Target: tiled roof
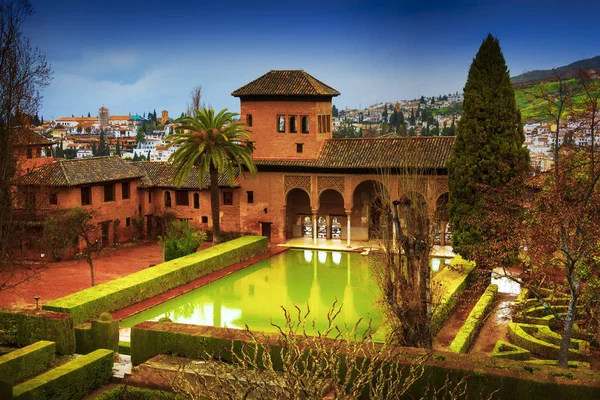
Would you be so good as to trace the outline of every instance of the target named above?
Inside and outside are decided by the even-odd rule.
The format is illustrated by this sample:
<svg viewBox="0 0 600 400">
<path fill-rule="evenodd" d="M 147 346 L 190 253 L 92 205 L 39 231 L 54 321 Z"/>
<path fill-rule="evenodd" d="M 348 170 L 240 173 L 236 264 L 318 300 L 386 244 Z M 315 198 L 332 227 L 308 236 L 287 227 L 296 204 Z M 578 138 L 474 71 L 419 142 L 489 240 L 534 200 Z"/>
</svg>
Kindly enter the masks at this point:
<svg viewBox="0 0 600 400">
<path fill-rule="evenodd" d="M 178 187 L 173 183 L 173 178 L 175 174 L 175 169 L 167 162 L 142 162 L 132 163 L 138 170 L 144 174 L 141 187 L 146 188 L 155 187 L 177 189 Z M 180 188 L 182 189 L 197 190 L 208 189 L 210 184 L 208 173 L 203 179 L 202 186 L 200 184 L 198 169 L 193 169 L 186 179 L 185 179 Z M 225 174 L 220 174 L 218 181 L 220 187 L 230 187 L 229 183 Z M 237 170 L 233 187 L 239 187 L 239 179 Z"/>
<path fill-rule="evenodd" d="M 25 128 L 16 136 L 15 145 L 19 146 L 34 145 L 50 145 L 54 144 L 54 142 L 28 128 Z"/>
<path fill-rule="evenodd" d="M 276 166 L 345 169 L 352 168 L 362 169 L 393 168 L 445 168 L 455 141 L 455 137 L 404 137 L 400 138 L 374 138 L 352 139 L 330 139 L 326 141 L 316 159 L 312 160 L 284 159 L 274 159 L 263 158 L 254 160 L 257 166 Z"/>
<path fill-rule="evenodd" d="M 337 96 L 341 94 L 338 91 L 318 80 L 302 70 L 272 70 L 267 73 L 233 92 L 232 95 L 236 97 L 261 95 L 272 96 Z"/>
<path fill-rule="evenodd" d="M 136 168 L 119 157 L 98 157 L 96 158 L 87 158 L 75 160 L 60 160 L 36 170 L 19 178 L 18 184 L 23 185 L 65 187 L 84 185 L 121 180 L 142 178 L 143 174 Z"/>
</svg>

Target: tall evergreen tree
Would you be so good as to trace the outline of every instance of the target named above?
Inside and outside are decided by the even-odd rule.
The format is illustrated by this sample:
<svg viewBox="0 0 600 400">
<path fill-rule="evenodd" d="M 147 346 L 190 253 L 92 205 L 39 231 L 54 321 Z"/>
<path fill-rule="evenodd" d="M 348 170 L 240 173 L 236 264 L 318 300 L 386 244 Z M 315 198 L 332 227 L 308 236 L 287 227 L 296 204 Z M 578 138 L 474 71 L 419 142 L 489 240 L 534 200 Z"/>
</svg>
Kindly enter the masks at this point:
<svg viewBox="0 0 600 400">
<path fill-rule="evenodd" d="M 106 142 L 105 138 L 105 134 L 103 130 L 102 131 L 101 129 L 100 134 L 99 142 L 97 150 L 97 156 L 103 156 L 110 155 L 109 149 Z"/>
<path fill-rule="evenodd" d="M 115 148 L 115 154 L 120 157 L 121 157 L 121 153 L 119 140 L 117 139 L 116 145 Z"/>
<path fill-rule="evenodd" d="M 529 155 L 527 148 L 523 146 L 524 138 L 520 113 L 516 106 L 514 90 L 510 80 L 509 73 L 498 40 L 489 34 L 482 44 L 470 67 L 467 81 L 464 90 L 463 114 L 458 126 L 457 138 L 448 164 L 449 172 L 449 210 L 453 250 L 468 258 L 470 245 L 481 241 L 481 235 L 474 221 L 480 207 L 480 185 L 493 186 L 501 186 L 528 169 Z"/>
<path fill-rule="evenodd" d="M 87 117 L 90 118 L 91 116 L 90 112 L 89 111 Z"/>
</svg>

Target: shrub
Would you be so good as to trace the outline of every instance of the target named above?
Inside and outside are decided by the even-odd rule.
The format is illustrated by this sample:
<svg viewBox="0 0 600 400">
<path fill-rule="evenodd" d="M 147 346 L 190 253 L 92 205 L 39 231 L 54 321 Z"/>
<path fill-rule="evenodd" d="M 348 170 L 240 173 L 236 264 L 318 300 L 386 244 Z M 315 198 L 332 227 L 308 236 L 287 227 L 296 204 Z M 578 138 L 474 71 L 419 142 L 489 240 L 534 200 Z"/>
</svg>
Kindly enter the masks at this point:
<svg viewBox="0 0 600 400">
<path fill-rule="evenodd" d="M 483 324 L 487 315 L 494 304 L 494 301 L 498 290 L 498 286 L 494 284 L 490 284 L 472 310 L 464 324 L 459 331 L 450 346 L 450 351 L 462 353 L 466 353 L 474 340 L 479 330 Z"/>
<path fill-rule="evenodd" d="M 105 349 L 100 349 L 71 361 L 14 387 L 13 394 L 15 399 L 51 399 L 56 400 L 82 398 L 91 390 L 101 386 L 112 377 L 113 352 Z"/>
<path fill-rule="evenodd" d="M 95 397 L 95 400 L 150 400 L 185 399 L 185 397 L 169 392 L 155 389 L 139 388 L 134 386 L 118 385 L 113 388 Z"/>
<path fill-rule="evenodd" d="M 5 380 L 13 384 L 16 382 L 32 377 L 48 368 L 54 359 L 55 351 L 55 343 L 48 341 L 40 341 L 30 345 L 13 351 L 0 357 L 0 377 Z"/>
<path fill-rule="evenodd" d="M 491 355 L 494 357 L 503 358 L 514 360 L 530 360 L 531 352 L 518 346 L 512 344 L 498 339 Z"/>
<path fill-rule="evenodd" d="M 63 212 L 60 217 L 58 215 L 49 217 L 44 223 L 43 232 L 43 239 L 54 261 L 60 261 L 62 258 L 65 251 L 73 245 L 76 236 L 73 232 L 68 220 L 66 220 Z"/>
<path fill-rule="evenodd" d="M 190 227 L 187 221 L 172 221 L 168 228 L 165 236 L 159 236 L 159 242 L 162 248 L 162 255 L 163 261 L 168 261 L 194 253 L 206 238 L 206 234 L 202 231 L 197 231 Z"/>
<path fill-rule="evenodd" d="M 72 354 L 75 350 L 75 336 L 73 326 L 73 320 L 70 314 L 52 312 L 37 310 L 6 310 L 0 309 L 0 344 L 22 347 L 29 345 L 41 340 L 46 340 L 56 342 L 56 352 L 59 354 Z"/>
</svg>

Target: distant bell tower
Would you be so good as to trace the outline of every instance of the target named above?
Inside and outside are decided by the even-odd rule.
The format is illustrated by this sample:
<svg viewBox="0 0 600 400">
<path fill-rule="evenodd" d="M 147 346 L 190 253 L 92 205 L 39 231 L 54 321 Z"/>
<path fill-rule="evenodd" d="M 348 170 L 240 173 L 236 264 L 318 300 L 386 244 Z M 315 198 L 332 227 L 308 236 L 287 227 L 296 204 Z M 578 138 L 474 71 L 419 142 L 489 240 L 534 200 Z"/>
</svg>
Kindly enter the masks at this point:
<svg viewBox="0 0 600 400">
<path fill-rule="evenodd" d="M 264 158 L 315 159 L 324 141 L 332 138 L 332 97 L 341 94 L 336 90 L 301 70 L 273 70 L 234 91 L 232 95 L 240 98 L 241 119 L 251 130 L 251 136 L 255 149 L 253 154 L 254 158 Z"/>
<path fill-rule="evenodd" d="M 102 127 L 106 127 L 109 126 L 109 117 L 110 119 L 109 109 L 103 106 L 99 110 L 98 115 L 99 123 Z"/>
<path fill-rule="evenodd" d="M 161 124 L 163 125 L 167 124 L 166 123 L 169 119 L 168 111 L 166 110 L 162 110 L 161 115 Z"/>
</svg>

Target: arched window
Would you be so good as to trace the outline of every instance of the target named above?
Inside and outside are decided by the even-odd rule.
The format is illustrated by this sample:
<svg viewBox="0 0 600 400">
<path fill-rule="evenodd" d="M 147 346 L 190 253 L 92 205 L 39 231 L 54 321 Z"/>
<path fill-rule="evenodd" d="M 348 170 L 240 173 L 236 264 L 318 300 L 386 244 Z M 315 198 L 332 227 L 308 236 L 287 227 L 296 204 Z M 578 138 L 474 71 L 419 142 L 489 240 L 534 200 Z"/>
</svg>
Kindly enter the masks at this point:
<svg viewBox="0 0 600 400">
<path fill-rule="evenodd" d="M 199 199 L 199 195 L 198 193 L 194 193 L 193 198 L 193 205 L 195 209 L 199 209 L 200 204 Z"/>
<path fill-rule="evenodd" d="M 296 116 L 291 116 L 289 121 L 290 127 L 290 133 L 297 133 L 297 121 Z"/>
<path fill-rule="evenodd" d="M 285 132 L 285 117 L 281 115 L 280 114 L 277 118 L 278 127 L 277 125 L 278 132 L 282 132 L 281 133 Z"/>
<path fill-rule="evenodd" d="M 309 133 L 309 117 L 307 116 L 302 116 L 301 119 L 302 129 L 302 133 Z"/>
<path fill-rule="evenodd" d="M 165 194 L 165 206 L 166 208 L 170 208 L 172 206 L 171 199 L 171 195 L 169 191 L 166 191 Z"/>
<path fill-rule="evenodd" d="M 248 127 L 252 127 L 252 116 L 251 114 L 247 114 L 246 117 L 246 124 Z"/>
</svg>

